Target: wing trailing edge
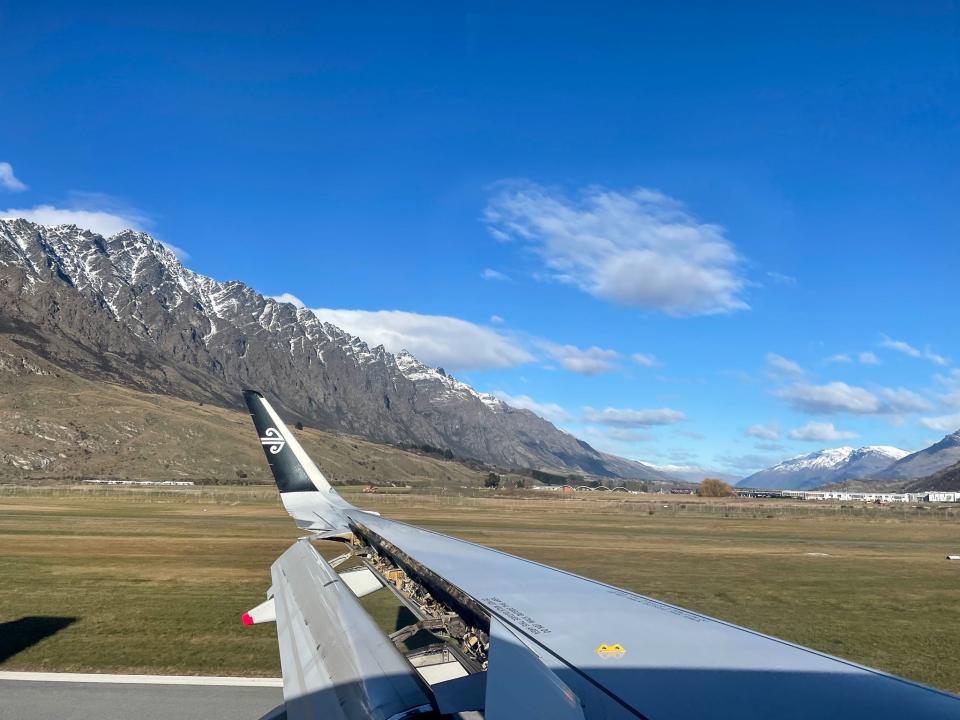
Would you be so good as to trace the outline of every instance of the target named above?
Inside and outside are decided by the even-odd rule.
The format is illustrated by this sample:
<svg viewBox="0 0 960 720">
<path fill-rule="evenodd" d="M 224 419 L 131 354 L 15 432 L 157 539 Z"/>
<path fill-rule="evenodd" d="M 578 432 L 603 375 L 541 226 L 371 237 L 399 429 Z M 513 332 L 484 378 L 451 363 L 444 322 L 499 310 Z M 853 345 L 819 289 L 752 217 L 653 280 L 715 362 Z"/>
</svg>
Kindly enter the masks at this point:
<svg viewBox="0 0 960 720">
<path fill-rule="evenodd" d="M 434 714 L 433 706 L 424 683 L 407 660 L 384 635 L 337 573 L 306 540 L 300 540 L 288 549 L 272 566 L 274 596 L 287 717 L 291 720 L 308 718 L 394 720 Z"/>
</svg>

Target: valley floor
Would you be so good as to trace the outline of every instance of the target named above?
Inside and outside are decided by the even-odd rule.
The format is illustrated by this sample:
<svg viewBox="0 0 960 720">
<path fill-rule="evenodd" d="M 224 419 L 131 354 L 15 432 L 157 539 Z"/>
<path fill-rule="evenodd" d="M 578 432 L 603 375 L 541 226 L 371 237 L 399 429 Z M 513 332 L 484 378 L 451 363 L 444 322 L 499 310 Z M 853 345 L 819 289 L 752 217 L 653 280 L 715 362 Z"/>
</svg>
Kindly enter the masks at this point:
<svg viewBox="0 0 960 720">
<path fill-rule="evenodd" d="M 960 508 L 847 507 L 757 500 L 706 500 L 636 496 L 617 498 L 587 494 L 563 497 L 530 492 L 496 497 L 482 491 L 440 494 L 355 495 L 355 502 L 384 514 L 527 557 L 948 690 L 960 692 L 960 563 L 946 562 L 945 555 L 960 552 Z M 18 487 L 0 487 L 0 670 L 75 671 L 278 676 L 279 666 L 273 626 L 242 627 L 239 615 L 262 600 L 270 582 L 269 565 L 299 535 L 270 487 L 212 487 L 154 490 L 120 488 Z M 394 618 L 392 609 L 372 603 L 370 609 L 386 625 Z"/>
</svg>

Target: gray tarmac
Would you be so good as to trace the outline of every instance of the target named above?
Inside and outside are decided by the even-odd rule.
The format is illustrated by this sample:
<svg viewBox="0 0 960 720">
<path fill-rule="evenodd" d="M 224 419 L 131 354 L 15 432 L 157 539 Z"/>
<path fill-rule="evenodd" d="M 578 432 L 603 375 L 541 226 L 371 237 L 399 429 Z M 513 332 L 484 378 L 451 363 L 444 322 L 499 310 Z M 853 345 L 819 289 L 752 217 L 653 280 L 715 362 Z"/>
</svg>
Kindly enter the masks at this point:
<svg viewBox="0 0 960 720">
<path fill-rule="evenodd" d="M 1 679 L 0 684 L 0 720 L 116 720 L 141 719 L 160 720 L 194 718 L 209 720 L 254 720 L 284 718 L 282 689 L 278 687 L 253 687 L 55 682 Z"/>
</svg>

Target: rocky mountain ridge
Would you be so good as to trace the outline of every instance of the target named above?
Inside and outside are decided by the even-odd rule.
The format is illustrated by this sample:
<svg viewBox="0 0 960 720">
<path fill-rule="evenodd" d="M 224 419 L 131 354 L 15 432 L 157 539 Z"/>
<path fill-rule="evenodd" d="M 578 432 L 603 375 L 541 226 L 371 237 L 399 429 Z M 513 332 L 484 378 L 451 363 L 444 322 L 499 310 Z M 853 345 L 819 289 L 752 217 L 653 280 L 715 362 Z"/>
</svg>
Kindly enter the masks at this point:
<svg viewBox="0 0 960 720">
<path fill-rule="evenodd" d="M 240 387 L 255 387 L 266 393 L 284 412 L 318 428 L 352 433 L 379 442 L 431 445 L 503 467 L 524 467 L 629 479 L 669 480 L 668 476 L 638 462 L 602 453 L 529 411 L 514 408 L 416 360 L 410 353 L 391 354 L 318 319 L 311 311 L 267 298 L 239 281 L 219 282 L 185 268 L 171 251 L 144 232 L 125 231 L 108 238 L 72 225 L 48 227 L 22 220 L 0 220 L 0 331 L 36 354 L 86 377 L 127 385 L 143 390 L 238 407 Z"/>
<path fill-rule="evenodd" d="M 903 457 L 896 462 L 870 475 L 870 479 L 885 480 L 908 480 L 927 477 L 960 462 L 960 430 L 957 430 L 927 448 Z"/>
</svg>

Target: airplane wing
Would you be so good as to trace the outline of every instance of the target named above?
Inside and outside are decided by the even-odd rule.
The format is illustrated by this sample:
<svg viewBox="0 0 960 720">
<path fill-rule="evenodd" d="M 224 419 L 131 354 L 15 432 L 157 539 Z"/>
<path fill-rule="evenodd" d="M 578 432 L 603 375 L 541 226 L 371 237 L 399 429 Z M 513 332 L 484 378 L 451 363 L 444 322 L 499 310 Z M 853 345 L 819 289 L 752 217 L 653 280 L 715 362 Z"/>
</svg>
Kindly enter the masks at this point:
<svg viewBox="0 0 960 720">
<path fill-rule="evenodd" d="M 613 720 L 635 718 L 683 720 L 800 718 L 960 719 L 959 697 L 671 605 L 502 552 L 379 516 L 348 504 L 326 480 L 262 395 L 246 390 L 245 398 L 280 490 L 281 501 L 297 523 L 317 536 L 344 540 L 344 560 L 358 568 L 340 575 L 303 538 L 274 564 L 272 595 L 275 604 L 288 717 L 374 718 L 459 717 Z M 357 597 L 382 587 L 396 594 L 418 621 L 387 638 L 362 609 Z M 416 631 L 429 630 L 438 643 L 420 651 L 401 653 L 397 645 Z"/>
</svg>

